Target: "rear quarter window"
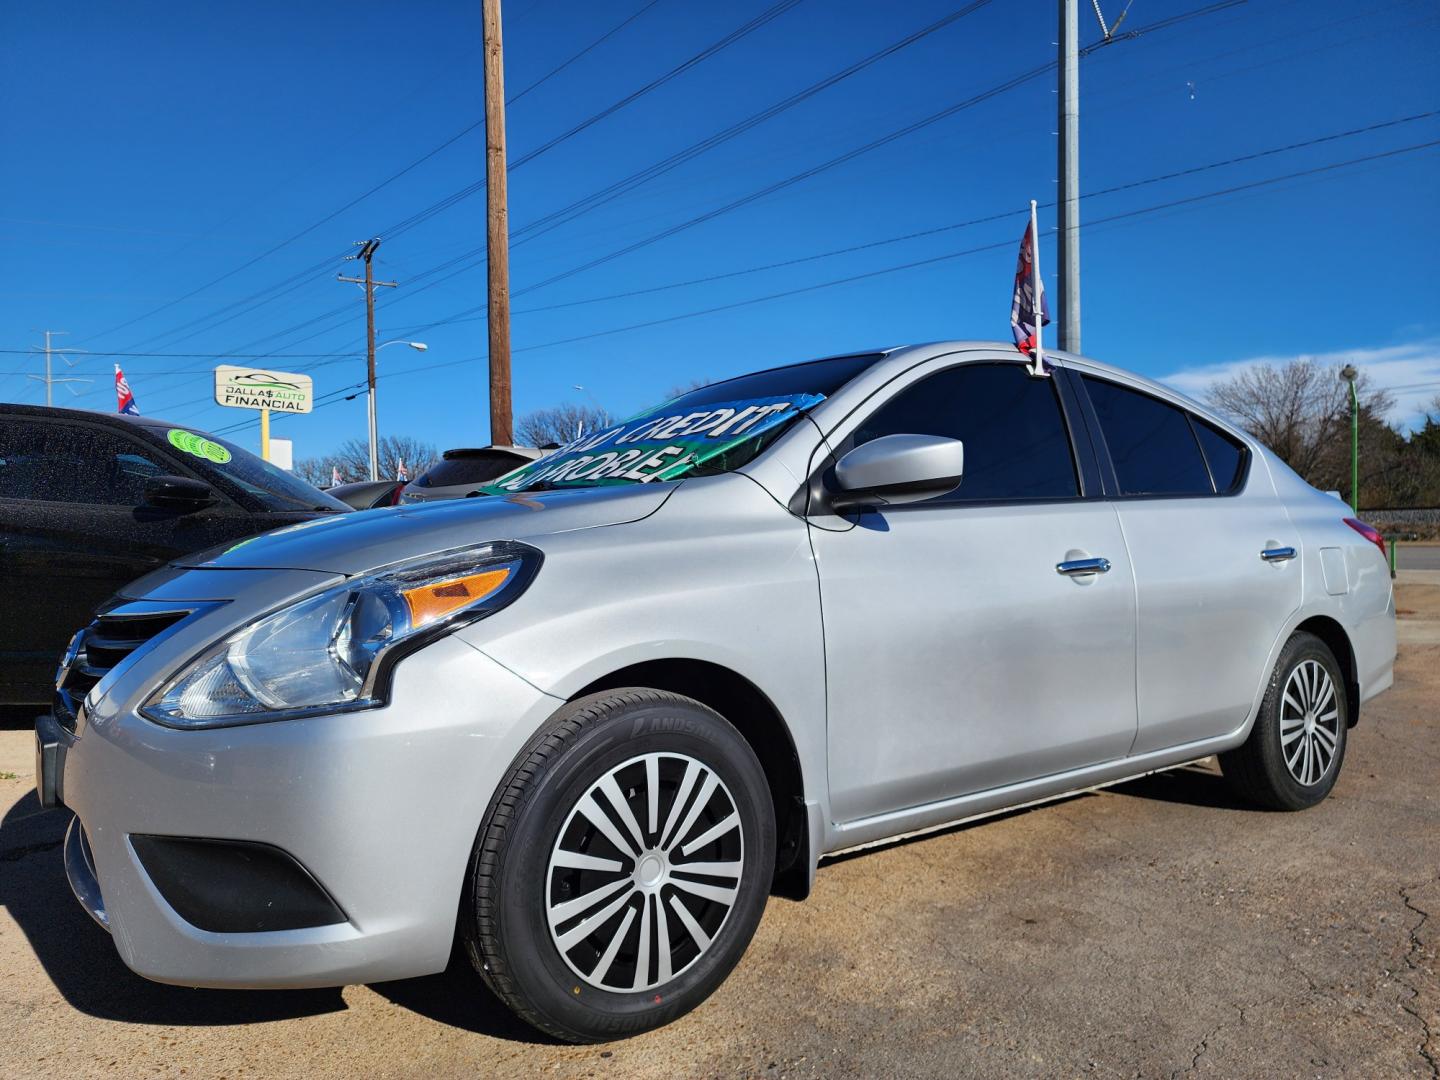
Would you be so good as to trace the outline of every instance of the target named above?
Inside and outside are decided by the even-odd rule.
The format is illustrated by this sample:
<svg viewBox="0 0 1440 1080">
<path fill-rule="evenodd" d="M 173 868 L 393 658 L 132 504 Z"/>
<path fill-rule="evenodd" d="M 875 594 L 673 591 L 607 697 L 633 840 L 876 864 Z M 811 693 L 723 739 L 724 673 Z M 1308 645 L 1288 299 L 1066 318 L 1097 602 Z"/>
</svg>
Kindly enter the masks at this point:
<svg viewBox="0 0 1440 1080">
<path fill-rule="evenodd" d="M 1207 421 L 1191 414 L 1190 418 L 1196 435 L 1202 447 L 1217 492 L 1224 494 L 1236 490 L 1243 480 L 1246 452 L 1242 444 Z"/>
</svg>

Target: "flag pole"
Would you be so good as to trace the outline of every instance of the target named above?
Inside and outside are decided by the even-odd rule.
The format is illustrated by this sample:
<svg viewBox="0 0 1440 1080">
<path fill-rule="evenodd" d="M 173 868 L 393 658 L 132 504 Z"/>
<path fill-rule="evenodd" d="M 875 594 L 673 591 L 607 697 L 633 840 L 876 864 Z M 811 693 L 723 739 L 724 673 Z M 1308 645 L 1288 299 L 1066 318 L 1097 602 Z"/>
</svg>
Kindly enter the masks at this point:
<svg viewBox="0 0 1440 1080">
<path fill-rule="evenodd" d="M 1042 282 L 1040 266 L 1037 214 L 1037 201 L 1032 199 L 1030 203 L 1030 222 L 1032 246 L 1032 289 L 1034 312 L 1035 345 L 1031 370 L 1031 374 L 1037 376 L 1045 376 L 1043 341 L 1044 306 L 1042 299 Z"/>
</svg>

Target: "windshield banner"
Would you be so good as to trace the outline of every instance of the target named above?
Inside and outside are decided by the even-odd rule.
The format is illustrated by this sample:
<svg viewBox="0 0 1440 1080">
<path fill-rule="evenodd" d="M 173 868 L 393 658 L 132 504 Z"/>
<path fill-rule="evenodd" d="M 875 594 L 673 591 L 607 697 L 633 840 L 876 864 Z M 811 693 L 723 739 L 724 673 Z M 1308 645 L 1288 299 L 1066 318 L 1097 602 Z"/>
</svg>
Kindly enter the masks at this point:
<svg viewBox="0 0 1440 1080">
<path fill-rule="evenodd" d="M 478 489 L 486 494 L 503 495 L 538 487 L 574 485 L 607 485 L 677 479 L 698 466 L 778 426 L 824 399 L 822 395 L 800 394 L 781 397 L 758 398 L 719 403 L 685 412 L 654 410 L 613 427 L 576 440 L 535 463 L 520 468 Z"/>
</svg>

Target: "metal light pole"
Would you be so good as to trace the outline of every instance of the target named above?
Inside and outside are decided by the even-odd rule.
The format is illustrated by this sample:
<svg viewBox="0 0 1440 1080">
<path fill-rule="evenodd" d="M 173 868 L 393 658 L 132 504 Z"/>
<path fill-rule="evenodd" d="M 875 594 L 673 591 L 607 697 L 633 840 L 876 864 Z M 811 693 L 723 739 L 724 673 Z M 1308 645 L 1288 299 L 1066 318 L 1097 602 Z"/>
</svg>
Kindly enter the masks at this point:
<svg viewBox="0 0 1440 1080">
<path fill-rule="evenodd" d="M 378 451 L 375 358 L 383 348 L 397 344 L 403 344 L 421 352 L 426 351 L 428 347 L 427 343 L 407 341 L 398 339 L 384 343 L 376 348 L 370 353 L 368 392 L 369 469 L 371 482 L 378 479 Z"/>
<path fill-rule="evenodd" d="M 1081 349 L 1079 174 L 1079 65 L 1077 0 L 1062 0 L 1059 6 L 1058 131 L 1058 191 L 1057 210 L 1058 343 L 1060 349 L 1079 353 Z M 1102 18 L 1102 29 L 1109 35 Z"/>
<path fill-rule="evenodd" d="M 1358 421 L 1359 413 L 1356 383 L 1358 372 L 1354 365 L 1348 364 L 1340 371 L 1340 377 L 1348 383 L 1352 407 L 1351 412 L 1351 499 L 1352 509 L 1358 516 Z"/>
</svg>

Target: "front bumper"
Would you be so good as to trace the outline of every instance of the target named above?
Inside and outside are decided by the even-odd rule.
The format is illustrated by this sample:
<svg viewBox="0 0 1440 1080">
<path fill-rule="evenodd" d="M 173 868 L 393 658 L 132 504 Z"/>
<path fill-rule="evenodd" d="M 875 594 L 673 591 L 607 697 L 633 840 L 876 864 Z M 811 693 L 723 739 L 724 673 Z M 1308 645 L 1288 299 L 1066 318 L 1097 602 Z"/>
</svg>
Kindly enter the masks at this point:
<svg viewBox="0 0 1440 1080">
<path fill-rule="evenodd" d="M 83 907 L 109 930 L 124 963 L 146 978 L 180 985 L 249 988 L 322 986 L 403 978 L 443 971 L 450 955 L 462 888 L 474 840 L 492 793 L 525 741 L 559 704 L 458 638 L 444 638 L 403 660 L 395 670 L 390 704 L 374 710 L 231 728 L 182 732 L 152 724 L 130 708 L 110 711 L 101 700 L 89 717 L 82 715 L 53 780 L 77 818 L 66 844 L 67 875 Z M 145 869 L 132 838 L 140 835 L 243 841 L 273 846 L 292 856 L 335 901 L 344 921 L 296 929 L 232 932 L 207 931 L 182 918 Z"/>
</svg>

